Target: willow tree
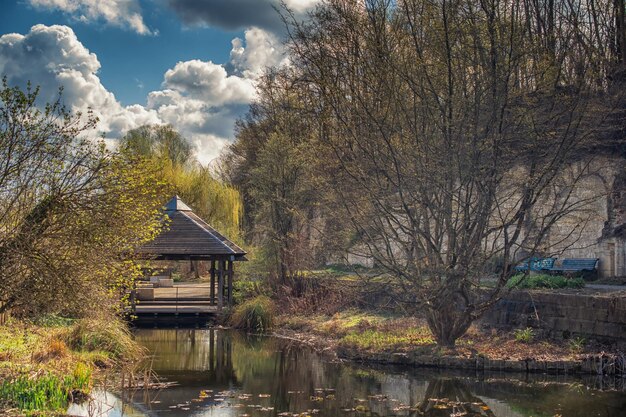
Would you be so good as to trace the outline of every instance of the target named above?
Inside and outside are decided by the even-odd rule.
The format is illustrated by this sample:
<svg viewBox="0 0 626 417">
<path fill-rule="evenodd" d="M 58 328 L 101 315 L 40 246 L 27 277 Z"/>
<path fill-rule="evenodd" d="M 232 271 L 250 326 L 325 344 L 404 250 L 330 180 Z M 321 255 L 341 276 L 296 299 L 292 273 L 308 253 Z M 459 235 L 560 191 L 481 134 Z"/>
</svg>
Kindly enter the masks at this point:
<svg viewBox="0 0 626 417">
<path fill-rule="evenodd" d="M 598 130 L 617 99 L 609 94 L 611 58 L 602 46 L 606 40 L 587 37 L 594 30 L 593 21 L 572 2 L 554 1 L 558 14 L 550 31 L 537 30 L 536 20 L 543 11 L 527 7 L 537 2 L 454 0 L 333 0 L 318 8 L 307 23 L 291 22 L 291 49 L 297 82 L 313 104 L 309 114 L 319 124 L 319 157 L 337 170 L 326 178 L 338 214 L 359 238 L 360 248 L 388 273 L 390 292 L 395 290 L 398 301 L 416 306 L 425 316 L 438 344 L 450 346 L 504 293 L 514 261 L 534 255 L 556 223 L 599 198 L 600 194 L 577 195 L 577 187 L 591 174 L 593 151 L 604 133 Z M 501 263 L 494 289 L 480 289 L 487 264 Z M 562 175 L 574 165 L 579 168 L 574 175 Z"/>
<path fill-rule="evenodd" d="M 0 92 L 0 232 L 0 312 L 9 309 L 16 313 L 27 314 L 47 313 L 88 314 L 95 313 L 93 305 L 100 305 L 99 312 L 119 305 L 120 290 L 136 277 L 138 270 L 132 259 L 135 248 L 155 237 L 161 226 L 159 211 L 163 188 L 150 165 L 138 158 L 106 150 L 103 144 L 88 136 L 94 131 L 96 121 L 91 115 L 71 114 L 61 104 L 61 98 L 41 108 L 37 106 L 38 89 L 22 90 L 16 87 L 9 87 L 5 81 Z"/>
<path fill-rule="evenodd" d="M 243 214 L 243 205 L 238 190 L 219 180 L 208 167 L 204 167 L 197 162 L 193 148 L 187 139 L 168 125 L 146 125 L 132 130 L 126 133 L 121 142 L 121 147 L 124 151 L 134 155 L 140 155 L 151 160 L 154 166 L 158 169 L 161 178 L 170 188 L 171 193 L 177 193 L 200 216 L 234 240 L 240 239 L 241 218 Z"/>
</svg>

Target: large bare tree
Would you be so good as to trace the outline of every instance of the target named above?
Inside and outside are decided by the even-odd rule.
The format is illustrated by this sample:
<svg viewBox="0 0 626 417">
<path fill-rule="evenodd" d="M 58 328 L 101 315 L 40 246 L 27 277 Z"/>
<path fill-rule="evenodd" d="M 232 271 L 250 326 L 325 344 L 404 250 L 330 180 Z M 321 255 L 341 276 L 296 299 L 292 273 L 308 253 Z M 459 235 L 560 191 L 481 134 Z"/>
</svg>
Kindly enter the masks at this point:
<svg viewBox="0 0 626 417">
<path fill-rule="evenodd" d="M 600 192 L 581 195 L 577 189 L 591 173 L 593 153 L 602 143 L 605 133 L 600 128 L 617 103 L 611 88 L 623 64 L 618 54 L 606 49 L 605 44 L 622 45 L 620 36 L 596 9 L 611 9 L 607 2 L 464 0 L 332 0 L 319 7 L 306 23 L 291 22 L 291 51 L 299 85 L 313 104 L 308 115 L 319 122 L 319 158 L 336 171 L 326 178 L 337 213 L 348 221 L 363 251 L 388 273 L 390 290 L 396 287 L 398 299 L 421 309 L 438 343 L 449 347 L 505 292 L 514 261 L 536 255 L 553 226 L 569 215 L 584 213 L 588 205 L 600 197 Z M 486 291 L 480 286 L 488 265 L 500 264 L 494 287 Z M 581 232 L 574 227 L 566 238 Z"/>
</svg>

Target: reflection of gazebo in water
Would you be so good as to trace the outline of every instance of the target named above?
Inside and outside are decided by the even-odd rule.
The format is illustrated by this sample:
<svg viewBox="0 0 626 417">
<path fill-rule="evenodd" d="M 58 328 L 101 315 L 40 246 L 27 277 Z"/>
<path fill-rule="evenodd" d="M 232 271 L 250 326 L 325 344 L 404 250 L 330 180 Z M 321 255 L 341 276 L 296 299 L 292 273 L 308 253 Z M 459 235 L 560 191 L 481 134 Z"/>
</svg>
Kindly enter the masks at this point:
<svg viewBox="0 0 626 417">
<path fill-rule="evenodd" d="M 193 212 L 178 196 L 174 196 L 165 206 L 164 211 L 170 220 L 167 227 L 152 241 L 144 245 L 137 250 L 138 255 L 156 260 L 173 261 L 210 261 L 210 282 L 208 298 L 202 295 L 197 296 L 199 286 L 189 286 L 179 285 L 174 287 L 176 291 L 163 298 L 164 302 L 168 300 L 176 302 L 176 312 L 179 312 L 178 305 L 185 300 L 188 304 L 193 301 L 197 307 L 201 301 L 208 301 L 209 306 L 216 306 L 219 312 L 225 303 L 229 306 L 232 302 L 232 286 L 234 275 L 233 262 L 245 260 L 245 251 L 217 231 Z M 158 301 L 158 295 L 156 291 L 154 298 L 153 302 Z M 161 303 L 162 311 L 166 305 Z M 187 309 L 188 313 L 194 310 Z"/>
</svg>

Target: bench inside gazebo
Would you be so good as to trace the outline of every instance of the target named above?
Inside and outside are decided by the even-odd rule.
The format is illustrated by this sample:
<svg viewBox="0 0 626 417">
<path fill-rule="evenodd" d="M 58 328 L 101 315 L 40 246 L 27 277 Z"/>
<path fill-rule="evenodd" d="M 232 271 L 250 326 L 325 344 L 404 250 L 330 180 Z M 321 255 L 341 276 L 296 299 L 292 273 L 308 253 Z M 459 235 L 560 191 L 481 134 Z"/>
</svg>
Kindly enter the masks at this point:
<svg viewBox="0 0 626 417">
<path fill-rule="evenodd" d="M 192 209 L 176 195 L 164 206 L 164 211 L 169 219 L 167 227 L 152 241 L 144 245 L 137 250 L 138 255 L 146 259 L 165 261 L 210 261 L 210 282 L 208 299 L 202 298 L 211 306 L 216 306 L 218 311 L 222 311 L 223 305 L 232 305 L 232 293 L 234 274 L 234 262 L 245 260 L 245 251 L 220 233 L 194 213 Z M 176 301 L 176 312 L 178 312 L 179 294 L 177 287 L 174 297 L 169 297 L 165 300 Z M 165 308 L 161 302 L 160 311 L 165 312 Z M 159 310 L 153 307 L 155 313 Z M 193 298 L 186 298 L 193 301 Z"/>
</svg>

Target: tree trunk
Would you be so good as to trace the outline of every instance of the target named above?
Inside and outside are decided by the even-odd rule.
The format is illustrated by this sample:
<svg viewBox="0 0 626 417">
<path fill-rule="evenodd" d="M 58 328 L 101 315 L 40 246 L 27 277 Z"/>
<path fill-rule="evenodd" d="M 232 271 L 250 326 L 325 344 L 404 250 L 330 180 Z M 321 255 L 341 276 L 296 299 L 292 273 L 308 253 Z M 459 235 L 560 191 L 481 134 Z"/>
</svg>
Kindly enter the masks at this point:
<svg viewBox="0 0 626 417">
<path fill-rule="evenodd" d="M 443 347 L 454 348 L 457 339 L 463 336 L 469 328 L 472 322 L 469 314 L 464 310 L 458 309 L 453 301 L 448 303 L 442 303 L 442 305 L 428 308 L 426 315 L 428 325 L 438 345 Z"/>
<path fill-rule="evenodd" d="M 615 40 L 617 60 L 618 64 L 623 68 L 624 63 L 626 59 L 626 21 L 625 17 L 626 11 L 626 5 L 624 0 L 614 0 L 615 18 Z"/>
</svg>

